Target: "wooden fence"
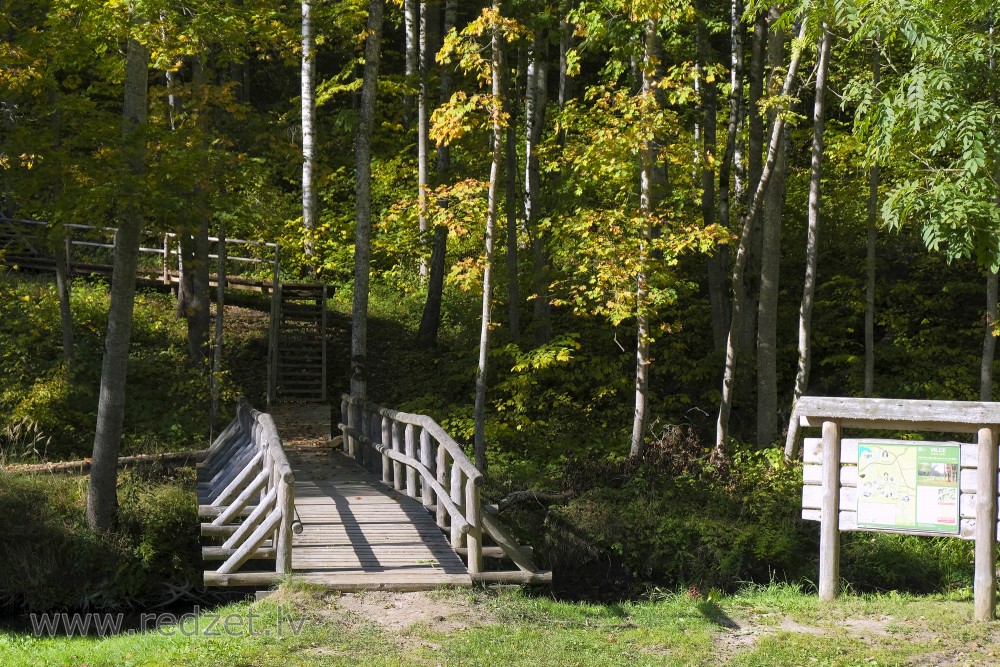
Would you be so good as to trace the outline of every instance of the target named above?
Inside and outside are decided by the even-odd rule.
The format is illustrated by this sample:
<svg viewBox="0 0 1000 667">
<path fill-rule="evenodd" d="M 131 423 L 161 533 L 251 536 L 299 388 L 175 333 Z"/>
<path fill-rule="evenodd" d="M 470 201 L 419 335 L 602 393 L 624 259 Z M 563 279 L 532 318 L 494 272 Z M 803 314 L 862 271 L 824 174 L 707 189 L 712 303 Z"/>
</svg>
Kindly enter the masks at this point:
<svg viewBox="0 0 1000 667">
<path fill-rule="evenodd" d="M 465 453 L 462 447 L 429 416 L 401 412 L 344 394 L 341 405 L 343 442 L 344 452 L 398 491 L 421 501 L 425 509 L 435 515 L 438 527 L 450 533 L 452 547 L 467 556 L 468 571 L 475 581 L 529 583 L 551 583 L 551 572 L 538 569 L 530 558 L 531 551 L 521 546 L 499 520 L 495 509 L 482 503 L 479 491 L 485 477 Z M 483 571 L 484 534 L 497 543 L 499 550 L 517 566 L 518 571 Z"/>
<path fill-rule="evenodd" d="M 253 409 L 244 397 L 240 397 L 237 406 L 237 415 L 211 446 L 199 466 L 199 515 L 212 520 L 201 525 L 202 535 L 225 539 L 221 546 L 203 547 L 203 560 L 223 560 L 222 564 L 214 571 L 205 571 L 205 585 L 225 585 L 228 576 L 234 573 L 250 559 L 274 559 L 275 580 L 292 572 L 292 532 L 300 533 L 303 527 L 295 520 L 294 497 L 294 476 L 271 416 Z"/>
<path fill-rule="evenodd" d="M 280 272 L 280 247 L 274 243 L 228 238 L 209 237 L 209 244 L 215 248 L 209 255 L 209 260 L 217 260 L 221 249 L 225 245 L 226 281 L 232 287 L 268 291 L 277 283 Z M 64 254 L 69 272 L 111 275 L 116 228 L 79 224 L 64 224 L 59 227 L 65 235 L 58 251 Z M 50 223 L 43 221 L 0 218 L 0 249 L 5 250 L 5 263 L 43 270 L 55 270 L 55 254 L 48 230 Z M 140 278 L 168 285 L 177 283 L 184 270 L 180 241 L 176 234 L 144 232 L 140 248 Z M 210 280 L 217 281 L 216 262 L 210 262 Z M 230 251 L 234 246 L 242 249 L 236 252 Z"/>
</svg>

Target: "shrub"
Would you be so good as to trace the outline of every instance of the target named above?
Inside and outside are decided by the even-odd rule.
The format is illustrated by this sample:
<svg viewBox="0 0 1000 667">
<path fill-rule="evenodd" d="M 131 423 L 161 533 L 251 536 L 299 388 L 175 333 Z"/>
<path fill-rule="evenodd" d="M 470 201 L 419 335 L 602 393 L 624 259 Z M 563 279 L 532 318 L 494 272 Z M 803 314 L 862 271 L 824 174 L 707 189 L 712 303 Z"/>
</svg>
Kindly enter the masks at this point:
<svg viewBox="0 0 1000 667">
<path fill-rule="evenodd" d="M 120 514 L 118 527 L 102 536 L 91 531 L 85 523 L 86 477 L 41 477 L 0 474 L 0 534 L 5 535 L 0 550 L 0 605 L 31 610 L 117 608 L 158 601 L 167 583 L 185 587 L 197 581 L 200 558 L 197 509 L 191 473 L 175 476 L 170 470 L 123 473 L 120 483 Z"/>
</svg>

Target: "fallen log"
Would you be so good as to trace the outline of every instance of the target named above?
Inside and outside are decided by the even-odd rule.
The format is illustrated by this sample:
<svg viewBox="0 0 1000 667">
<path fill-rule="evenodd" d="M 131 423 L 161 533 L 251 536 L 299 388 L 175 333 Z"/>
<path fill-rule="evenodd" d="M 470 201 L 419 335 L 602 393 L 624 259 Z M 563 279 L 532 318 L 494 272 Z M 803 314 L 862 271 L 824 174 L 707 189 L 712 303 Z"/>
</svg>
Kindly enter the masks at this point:
<svg viewBox="0 0 1000 667">
<path fill-rule="evenodd" d="M 77 473 L 82 474 L 88 472 L 91 466 L 91 458 L 73 461 L 32 464 L 8 465 L 0 468 L 4 473 L 19 474 L 25 474 L 48 473 L 52 474 Z M 173 452 L 158 454 L 148 454 L 119 457 L 117 466 L 122 469 L 132 465 L 151 463 L 162 463 L 185 467 L 194 466 L 205 453 L 202 451 Z"/>
</svg>

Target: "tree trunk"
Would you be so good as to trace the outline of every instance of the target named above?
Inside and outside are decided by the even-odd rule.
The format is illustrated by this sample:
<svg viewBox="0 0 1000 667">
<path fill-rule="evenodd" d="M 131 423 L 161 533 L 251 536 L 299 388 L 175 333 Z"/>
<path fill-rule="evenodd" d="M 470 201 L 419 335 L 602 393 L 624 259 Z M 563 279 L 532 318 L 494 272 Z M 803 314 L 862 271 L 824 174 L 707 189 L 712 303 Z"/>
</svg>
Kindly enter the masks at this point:
<svg viewBox="0 0 1000 667">
<path fill-rule="evenodd" d="M 419 17 L 418 0 L 403 0 L 405 42 L 404 65 L 405 69 L 406 87 L 414 85 L 417 72 L 418 50 L 418 33 Z M 407 130 L 411 127 L 412 119 L 413 96 L 407 93 L 404 97 L 404 125 Z"/>
<path fill-rule="evenodd" d="M 552 335 L 548 261 L 545 234 L 538 226 L 540 215 L 540 165 L 537 151 L 545 121 L 545 109 L 547 101 L 547 61 L 545 51 L 547 44 L 541 32 L 537 32 L 530 53 L 525 86 L 525 183 L 524 202 L 525 222 L 531 234 L 534 279 L 533 322 L 536 344 L 545 344 L 551 340 Z"/>
<path fill-rule="evenodd" d="M 798 365 L 793 395 L 793 403 L 785 447 L 785 457 L 791 461 L 799 456 L 799 421 L 795 413 L 795 404 L 808 387 L 811 357 L 811 323 L 816 281 L 820 203 L 820 193 L 823 151 L 824 109 L 826 85 L 832 37 L 828 26 L 824 23 L 822 36 L 820 41 L 816 80 L 816 94 L 814 108 L 814 124 L 809 191 L 808 229 L 806 255 L 806 269 L 802 300 L 800 308 Z"/>
<path fill-rule="evenodd" d="M 475 411 L 475 440 L 474 444 L 476 465 L 481 471 L 486 472 L 485 412 L 492 301 L 492 274 L 494 255 L 494 235 L 497 212 L 497 197 L 503 135 L 499 114 L 501 99 L 500 62 L 501 38 L 499 25 L 494 25 L 491 44 L 492 86 L 493 103 L 495 107 L 492 125 L 492 158 L 488 196 L 488 205 L 485 234 L 485 261 L 483 275 L 483 289 L 479 359 L 476 380 Z M 493 0 L 493 13 L 498 18 L 501 13 L 501 0 Z"/>
<path fill-rule="evenodd" d="M 70 295 L 70 285 L 69 268 L 67 258 L 67 242 L 57 243 L 54 251 L 56 274 L 56 285 L 60 308 L 60 315 L 63 355 L 63 360 L 69 364 L 74 358 L 74 333 Z"/>
<path fill-rule="evenodd" d="M 758 305 L 757 360 L 757 443 L 759 447 L 765 447 L 775 442 L 778 437 L 777 335 L 777 328 L 779 293 L 779 270 L 787 156 L 790 140 L 790 129 L 786 126 L 783 132 L 772 183 L 765 198 L 762 210 L 762 231 L 761 279 Z"/>
<path fill-rule="evenodd" d="M 652 237 L 652 215 L 654 191 L 656 152 L 655 139 L 647 139 L 641 153 L 640 192 L 640 213 L 644 219 L 639 255 L 639 270 L 637 274 L 636 301 L 637 327 L 635 392 L 635 402 L 630 449 L 630 458 L 637 459 L 643 455 L 645 430 L 648 419 L 648 400 L 650 353 L 649 308 L 647 301 L 648 262 Z M 656 26 L 656 22 L 651 19 L 647 21 L 644 43 L 644 62 L 642 78 L 642 94 L 646 97 L 654 97 L 655 91 Z"/>
<path fill-rule="evenodd" d="M 702 194 L 701 201 L 703 223 L 706 228 L 715 223 L 715 188 L 714 169 L 717 146 L 717 84 L 706 76 L 699 76 L 702 113 L 702 145 L 704 158 L 702 162 L 701 179 Z M 725 277 L 728 255 L 724 246 L 717 246 L 707 258 L 708 291 L 711 310 L 713 345 L 716 350 L 724 350 L 726 334 L 729 327 L 728 318 L 728 299 Z M 712 61 L 710 36 L 706 19 L 708 9 L 707 0 L 699 0 L 697 7 L 699 16 L 696 30 L 698 66 L 703 71 Z"/>
<path fill-rule="evenodd" d="M 730 179 L 733 169 L 741 111 L 743 81 L 742 77 L 743 59 L 742 4 L 741 0 L 731 0 L 731 20 L 730 31 L 731 53 L 731 77 L 730 110 L 727 129 L 727 138 L 724 155 L 719 167 L 719 211 L 720 223 L 726 226 L 730 225 Z"/>
<path fill-rule="evenodd" d="M 147 120 L 148 74 L 150 55 L 146 47 L 134 38 L 129 38 L 127 48 L 125 75 L 123 118 L 124 174 L 125 185 L 120 202 L 120 221 L 116 237 L 107 333 L 102 368 L 101 383 L 86 512 L 88 525 L 95 531 L 105 532 L 111 528 L 117 513 L 117 463 L 123 426 L 128 352 L 131 333 L 139 244 L 142 224 L 140 180 L 145 170 L 145 128 Z"/>
<path fill-rule="evenodd" d="M 763 167 L 761 177 L 747 210 L 741 219 L 741 233 L 732 275 L 733 290 L 731 323 L 738 323 L 740 311 L 743 306 L 743 276 L 746 267 L 747 253 L 754 222 L 769 186 L 776 162 L 784 125 L 784 118 L 779 114 L 772 130 L 768 146 L 767 157 Z M 733 379 L 736 371 L 737 347 L 735 325 L 731 324 L 726 345 L 726 357 L 719 414 L 717 422 L 716 439 L 711 458 L 718 461 L 725 457 L 725 444 L 729 434 L 729 420 L 732 404 Z M 791 92 L 801 58 L 801 47 L 795 47 L 793 51 L 782 89 L 782 97 L 787 98 Z M 804 21 L 800 26 L 797 43 L 801 43 L 807 27 Z"/>
<path fill-rule="evenodd" d="M 429 278 L 427 288 L 427 295 L 417 335 L 417 343 L 425 349 L 435 346 L 439 329 L 445 270 L 448 229 L 443 226 L 437 226 L 434 231 L 434 242 L 429 270 Z M 437 149 L 436 170 L 438 183 L 443 183 L 449 181 L 450 163 L 450 151 L 447 145 L 439 145 Z M 439 88 L 439 101 L 443 103 L 451 97 L 452 72 L 447 66 L 441 69 Z M 456 24 L 457 12 L 457 0 L 445 0 L 443 32 L 447 34 Z"/>
<path fill-rule="evenodd" d="M 871 398 L 874 394 L 874 369 L 875 363 L 874 344 L 875 289 L 876 283 L 876 252 L 878 208 L 879 166 L 872 163 L 869 172 L 869 194 L 867 214 L 866 273 L 865 324 L 865 357 L 864 380 L 864 395 Z M 879 94 L 880 72 L 880 52 L 877 43 L 873 43 L 872 56 L 873 86 L 876 100 Z"/>
<path fill-rule="evenodd" d="M 501 66 L 504 100 L 508 117 L 507 121 L 505 150 L 506 167 L 505 171 L 506 189 L 505 209 L 506 217 L 506 257 L 508 292 L 508 316 L 511 335 L 514 342 L 519 342 L 521 334 L 520 325 L 520 304 L 518 258 L 518 226 L 516 200 L 517 158 L 516 149 L 516 120 L 518 111 L 506 55 L 506 43 L 501 53 Z"/>
<path fill-rule="evenodd" d="M 763 161 L 763 145 L 765 133 L 764 117 L 761 113 L 759 103 L 764 93 L 765 46 L 769 46 L 768 39 L 768 26 L 767 15 L 761 11 L 755 22 L 751 61 L 748 74 L 749 84 L 748 99 L 748 185 L 751 191 L 755 190 L 760 178 Z"/>
<path fill-rule="evenodd" d="M 757 342 L 757 447 L 769 446 L 778 436 L 778 404 L 776 344 L 777 338 L 777 317 L 779 290 L 779 270 L 783 207 L 785 191 L 786 155 L 790 143 L 787 126 L 782 135 L 772 183 L 768 190 L 763 203 L 761 232 L 762 232 Z M 774 90 L 780 80 L 778 72 L 784 62 L 785 33 L 777 28 L 776 23 L 781 14 L 775 5 L 770 11 L 771 25 L 767 53 L 770 83 L 769 87 Z M 767 125 L 773 125 L 776 114 L 773 110 L 767 113 Z"/>
<path fill-rule="evenodd" d="M 424 0 L 419 0 L 419 51 L 417 64 L 419 81 L 417 106 L 418 124 L 418 227 L 422 240 L 426 238 L 429 227 L 427 212 L 426 191 L 428 186 L 429 158 L 428 118 L 427 103 L 428 65 L 431 56 L 428 35 L 428 3 Z M 421 280 L 426 280 L 428 273 L 427 259 L 421 252 L 420 267 Z"/>
<path fill-rule="evenodd" d="M 356 166 L 356 219 L 352 321 L 350 389 L 352 396 L 363 398 L 367 397 L 367 326 L 371 245 L 371 140 L 373 131 L 384 5 L 384 0 L 369 0 L 364 53 L 365 57 L 358 129 L 355 144 Z"/>
<path fill-rule="evenodd" d="M 312 266 L 314 255 L 313 235 L 317 220 L 317 200 L 314 181 L 315 155 L 314 130 L 315 108 L 314 92 L 315 86 L 315 72 L 314 41 L 312 21 L 312 0 L 302 0 L 301 5 L 302 22 L 301 27 L 301 46 L 302 50 L 301 69 L 301 116 L 303 160 L 302 165 L 302 209 L 305 240 L 304 245 L 304 253 L 308 263 L 307 270 L 312 274 L 316 266 Z"/>
</svg>

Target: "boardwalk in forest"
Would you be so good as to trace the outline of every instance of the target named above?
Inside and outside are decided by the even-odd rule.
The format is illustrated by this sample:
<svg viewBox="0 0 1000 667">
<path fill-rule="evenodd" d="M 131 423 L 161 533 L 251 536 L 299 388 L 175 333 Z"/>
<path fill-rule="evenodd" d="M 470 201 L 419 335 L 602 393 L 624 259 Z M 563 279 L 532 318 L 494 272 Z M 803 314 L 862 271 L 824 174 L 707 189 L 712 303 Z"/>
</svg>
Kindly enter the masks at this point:
<svg viewBox="0 0 1000 667">
<path fill-rule="evenodd" d="M 331 440 L 331 405 L 325 404 L 278 403 L 270 415 L 253 409 L 244 397 L 238 400 L 236 416 L 199 460 L 198 497 L 202 536 L 206 586 L 270 586 L 291 574 L 297 580 L 340 590 L 420 590 L 444 586 L 470 586 L 475 582 L 551 584 L 551 574 L 534 565 L 531 548 L 522 546 L 500 520 L 496 509 L 481 501 L 480 488 L 484 478 L 459 445 L 430 417 L 396 411 L 344 395 L 340 412 L 349 423 L 337 427 L 350 438 Z M 505 562 L 513 563 L 516 569 L 501 569 Z"/>
<path fill-rule="evenodd" d="M 273 415 L 295 475 L 295 506 L 304 531 L 293 537 L 292 568 L 297 579 L 321 583 L 344 590 L 354 588 L 404 590 L 449 585 L 471 586 L 472 581 L 465 564 L 420 502 L 385 485 L 330 443 L 330 406 L 283 404 L 274 408 Z"/>
</svg>

